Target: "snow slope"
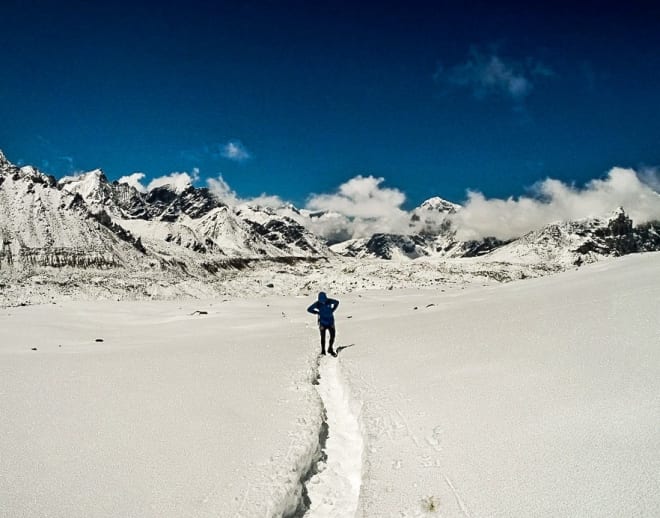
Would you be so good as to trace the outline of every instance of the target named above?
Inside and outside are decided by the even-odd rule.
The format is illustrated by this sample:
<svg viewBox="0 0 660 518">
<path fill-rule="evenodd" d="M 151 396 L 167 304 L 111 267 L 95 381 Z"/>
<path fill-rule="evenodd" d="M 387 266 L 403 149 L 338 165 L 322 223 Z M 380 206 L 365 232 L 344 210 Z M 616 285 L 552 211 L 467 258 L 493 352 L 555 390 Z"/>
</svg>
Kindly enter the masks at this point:
<svg viewBox="0 0 660 518">
<path fill-rule="evenodd" d="M 342 334 L 356 345 L 339 355 L 354 396 L 363 401 L 362 416 L 367 450 L 358 516 L 529 517 L 579 516 L 584 517 L 660 517 L 660 320 L 658 312 L 660 296 L 660 254 L 653 253 L 612 260 L 556 276 L 455 293 L 378 294 L 362 297 L 351 313 L 353 318 L 341 324 Z"/>
<path fill-rule="evenodd" d="M 0 517 L 230 517 L 303 516 L 366 517 L 652 517 L 660 515 L 660 332 L 660 253 L 651 253 L 610 260 L 549 277 L 489 286 L 453 284 L 432 289 L 370 290 L 343 295 L 337 317 L 339 359 L 325 357 L 317 366 L 318 336 L 313 317 L 304 312 L 313 297 L 270 297 L 205 302 L 79 302 L 1 309 L 0 323 Z"/>
</svg>

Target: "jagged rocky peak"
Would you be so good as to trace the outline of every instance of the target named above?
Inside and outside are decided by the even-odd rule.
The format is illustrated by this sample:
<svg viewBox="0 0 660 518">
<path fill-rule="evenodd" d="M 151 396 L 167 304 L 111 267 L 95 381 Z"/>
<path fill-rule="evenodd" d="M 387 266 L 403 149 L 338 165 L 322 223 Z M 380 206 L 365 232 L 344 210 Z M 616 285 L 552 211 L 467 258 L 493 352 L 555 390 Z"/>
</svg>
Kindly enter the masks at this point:
<svg viewBox="0 0 660 518">
<path fill-rule="evenodd" d="M 209 212 L 213 209 L 224 205 L 224 203 L 220 202 L 211 192 L 207 187 L 196 188 L 191 185 L 180 194 L 181 207 L 181 211 L 192 218 L 197 218 L 201 217 Z"/>
<path fill-rule="evenodd" d="M 625 212 L 624 207 L 618 207 L 609 218 L 608 227 L 613 236 L 620 236 L 632 233 L 633 229 L 633 221 Z"/>
<path fill-rule="evenodd" d="M 5 156 L 1 149 L 0 150 L 0 167 L 4 167 L 3 168 L 8 166 L 11 165 L 7 158 Z"/>
<path fill-rule="evenodd" d="M 454 214 L 461 209 L 461 206 L 448 201 L 439 197 L 433 197 L 425 201 L 418 207 L 412 211 L 409 227 L 410 227 L 409 234 L 436 235 L 449 235 L 453 233 L 450 216 Z"/>
<path fill-rule="evenodd" d="M 149 206 L 148 210 L 150 217 L 157 217 L 164 221 L 175 221 L 180 215 L 184 214 L 194 219 L 199 218 L 207 214 L 213 209 L 224 205 L 206 188 L 196 188 L 191 185 L 182 190 L 178 187 L 171 184 L 152 188 L 144 197 L 145 202 Z"/>
<path fill-rule="evenodd" d="M 110 183 L 102 170 L 97 169 L 79 175 L 64 177 L 58 183 L 60 189 L 82 196 L 85 201 L 93 206 L 102 207 L 114 215 L 123 218 L 157 219 L 173 222 L 182 214 L 195 218 L 201 217 L 212 209 L 221 205 L 207 188 L 195 188 L 190 182 L 183 180 L 155 187 L 144 194 L 128 184 L 115 182 Z"/>
<path fill-rule="evenodd" d="M 11 172 L 15 172 L 18 168 L 8 160 L 0 149 L 0 174 L 7 174 Z"/>
<path fill-rule="evenodd" d="M 151 190 L 160 189 L 164 189 L 169 190 L 178 195 L 179 195 L 192 188 L 194 188 L 192 184 L 192 180 L 187 174 L 183 174 L 173 173 L 172 178 L 170 183 L 166 183 L 159 185 Z"/>
<path fill-rule="evenodd" d="M 133 186 L 127 183 L 120 183 L 115 180 L 112 184 L 115 202 L 120 209 L 123 216 L 129 218 L 146 218 L 148 213 L 143 193 L 139 191 Z"/>
<path fill-rule="evenodd" d="M 301 215 L 302 214 L 300 210 L 290 202 L 285 202 L 282 206 L 278 207 L 278 211 L 282 212 L 283 211 L 289 211 L 297 215 Z"/>
<path fill-rule="evenodd" d="M 148 191 L 145 196 L 147 202 L 152 203 L 162 203 L 169 204 L 177 198 L 178 194 L 176 189 L 172 185 L 169 184 L 155 187 Z"/>
<path fill-rule="evenodd" d="M 462 208 L 459 204 L 453 203 L 439 197 L 433 197 L 428 199 L 421 204 L 419 208 L 424 210 L 438 212 L 444 214 L 453 214 Z"/>
<path fill-rule="evenodd" d="M 98 189 L 103 184 L 107 184 L 108 182 L 107 178 L 101 169 L 96 169 L 76 175 L 64 176 L 58 181 L 58 185 L 66 190 L 79 192 L 82 194 L 84 193 L 79 191 L 90 191 Z"/>
<path fill-rule="evenodd" d="M 92 205 L 105 205 L 112 199 L 113 189 L 104 173 L 100 168 L 80 174 L 63 177 L 56 183 L 61 190 L 80 195 L 84 200 Z"/>
<path fill-rule="evenodd" d="M 4 182 L 4 177 L 11 176 L 14 181 L 28 181 L 31 185 L 38 184 L 46 185 L 53 188 L 56 184 L 56 180 L 53 176 L 44 174 L 34 167 L 29 165 L 21 167 L 17 166 L 8 160 L 4 154 L 0 150 L 0 175 L 2 175 L 2 179 Z M 30 191 L 33 187 L 29 187 Z"/>
<path fill-rule="evenodd" d="M 65 176 L 60 179 L 59 183 L 69 183 L 73 182 L 84 183 L 93 183 L 108 182 L 107 178 L 105 174 L 101 169 L 97 168 L 97 169 L 92 170 L 78 174 L 73 175 Z"/>
</svg>

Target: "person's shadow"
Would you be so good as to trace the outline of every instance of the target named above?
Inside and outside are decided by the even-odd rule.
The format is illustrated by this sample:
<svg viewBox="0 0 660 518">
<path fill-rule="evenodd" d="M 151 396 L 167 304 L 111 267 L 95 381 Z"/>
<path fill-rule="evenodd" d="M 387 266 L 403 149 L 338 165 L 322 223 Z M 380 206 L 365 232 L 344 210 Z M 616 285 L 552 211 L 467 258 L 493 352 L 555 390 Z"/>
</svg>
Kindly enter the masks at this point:
<svg viewBox="0 0 660 518">
<path fill-rule="evenodd" d="M 348 348 L 351 347 L 355 346 L 355 344 L 348 344 L 350 345 L 340 346 L 335 349 L 338 356 L 343 350 Z"/>
</svg>

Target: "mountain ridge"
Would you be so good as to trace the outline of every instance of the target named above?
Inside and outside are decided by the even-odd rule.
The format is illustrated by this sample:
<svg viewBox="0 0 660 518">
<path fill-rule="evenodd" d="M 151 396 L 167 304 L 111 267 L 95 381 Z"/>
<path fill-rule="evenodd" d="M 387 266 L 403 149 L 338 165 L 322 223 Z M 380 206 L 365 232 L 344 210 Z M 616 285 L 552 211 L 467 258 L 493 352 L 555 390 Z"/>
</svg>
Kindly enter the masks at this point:
<svg viewBox="0 0 660 518">
<path fill-rule="evenodd" d="M 57 298 L 67 273 L 84 279 L 93 273 L 110 279 L 109 292 L 121 294 L 123 289 L 114 272 L 122 272 L 148 296 L 160 296 L 149 286 L 150 279 L 158 278 L 161 291 L 176 295 L 179 286 L 192 283 L 196 288 L 185 287 L 188 295 L 207 295 L 230 289 L 222 283 L 246 283 L 248 279 L 257 288 L 277 283 L 263 281 L 270 276 L 287 278 L 291 290 L 309 289 L 324 282 L 323 273 L 340 280 L 344 288 L 385 285 L 390 278 L 398 285 L 434 282 L 433 272 L 451 271 L 458 279 L 481 277 L 506 280 L 550 272 L 625 254 L 660 250 L 660 224 L 656 222 L 635 226 L 621 207 L 608 217 L 554 223 L 509 241 L 487 238 L 475 241 L 460 241 L 449 217 L 463 208 L 436 196 L 411 211 L 410 234 L 375 233 L 365 238 L 344 240 L 333 245 L 310 230 L 316 218 L 326 216 L 299 210 L 289 204 L 278 209 L 246 205 L 231 206 L 216 198 L 208 188 L 162 185 L 143 193 L 126 183 L 110 182 L 101 169 L 57 180 L 31 166 L 15 167 L 0 151 L 0 283 L 10 286 L 13 281 L 32 289 L 37 281 L 53 287 L 52 294 Z M 350 280 L 351 273 L 368 270 L 359 281 Z M 244 278 L 238 279 L 236 272 L 242 270 Z M 314 281 L 304 281 L 313 272 Z M 287 290 L 286 282 L 277 289 Z M 378 261 L 371 267 L 365 261 Z"/>
</svg>

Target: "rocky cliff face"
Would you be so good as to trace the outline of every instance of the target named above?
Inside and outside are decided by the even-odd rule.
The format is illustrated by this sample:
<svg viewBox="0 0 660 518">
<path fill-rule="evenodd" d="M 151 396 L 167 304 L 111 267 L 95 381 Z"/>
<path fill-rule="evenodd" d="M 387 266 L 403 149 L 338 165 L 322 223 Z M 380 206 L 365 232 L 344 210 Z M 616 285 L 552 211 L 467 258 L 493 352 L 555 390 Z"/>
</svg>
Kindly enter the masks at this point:
<svg viewBox="0 0 660 518">
<path fill-rule="evenodd" d="M 343 255 L 348 257 L 363 258 L 370 257 L 389 260 L 397 258 L 417 259 L 417 258 L 430 255 L 431 251 L 431 244 L 427 236 L 415 235 L 406 235 L 378 233 L 369 238 L 353 240 L 348 244 L 344 244 L 342 248 L 335 248 Z"/>
<path fill-rule="evenodd" d="M 635 253 L 660 250 L 660 222 L 651 222 L 634 227 L 633 222 L 626 214 L 621 207 L 609 220 L 591 233 L 586 235 L 585 241 L 576 248 L 575 252 L 581 256 L 576 259 L 576 264 L 582 264 L 582 255 L 618 256 Z"/>
</svg>

